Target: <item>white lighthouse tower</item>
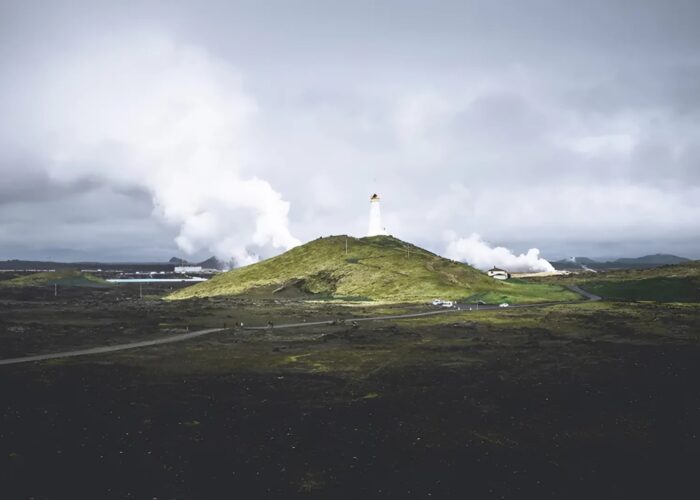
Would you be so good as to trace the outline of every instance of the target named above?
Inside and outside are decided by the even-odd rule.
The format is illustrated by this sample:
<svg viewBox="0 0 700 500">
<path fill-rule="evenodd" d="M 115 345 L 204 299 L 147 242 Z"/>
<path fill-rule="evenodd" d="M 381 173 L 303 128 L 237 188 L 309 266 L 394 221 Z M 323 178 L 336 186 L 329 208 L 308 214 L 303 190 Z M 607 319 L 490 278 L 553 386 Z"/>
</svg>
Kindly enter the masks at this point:
<svg viewBox="0 0 700 500">
<path fill-rule="evenodd" d="M 370 209 L 369 226 L 367 236 L 385 235 L 386 233 L 381 221 L 380 200 L 379 196 L 377 194 L 373 194 L 370 199 Z"/>
</svg>

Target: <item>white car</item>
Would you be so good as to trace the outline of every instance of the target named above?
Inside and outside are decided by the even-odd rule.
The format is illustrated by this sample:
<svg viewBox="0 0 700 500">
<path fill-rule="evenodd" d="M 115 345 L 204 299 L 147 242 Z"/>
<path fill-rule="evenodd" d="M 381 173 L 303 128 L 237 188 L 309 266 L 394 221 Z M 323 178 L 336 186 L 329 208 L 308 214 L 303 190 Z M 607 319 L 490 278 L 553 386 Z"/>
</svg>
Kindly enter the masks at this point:
<svg viewBox="0 0 700 500">
<path fill-rule="evenodd" d="M 500 306 L 498 307 L 504 308 L 509 307 L 509 304 L 507 303 L 502 303 L 498 305 Z"/>
<path fill-rule="evenodd" d="M 454 303 L 451 301 L 443 301 L 441 305 L 446 308 L 450 308 L 454 307 Z"/>
<path fill-rule="evenodd" d="M 434 299 L 432 302 L 432 305 L 435 306 L 439 306 L 443 305 L 444 302 L 442 300 L 438 299 Z"/>
</svg>

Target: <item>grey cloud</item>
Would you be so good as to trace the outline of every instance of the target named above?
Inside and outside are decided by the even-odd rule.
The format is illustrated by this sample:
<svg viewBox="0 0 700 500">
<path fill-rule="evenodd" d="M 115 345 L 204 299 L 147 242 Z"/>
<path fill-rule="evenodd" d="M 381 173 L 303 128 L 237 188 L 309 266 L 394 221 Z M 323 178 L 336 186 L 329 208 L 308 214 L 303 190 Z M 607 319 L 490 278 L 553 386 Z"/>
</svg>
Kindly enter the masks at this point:
<svg viewBox="0 0 700 500">
<path fill-rule="evenodd" d="M 615 112 L 655 109 L 662 109 L 679 116 L 679 118 L 695 116 L 700 108 L 700 66 L 696 60 L 677 63 L 662 61 L 655 64 L 642 64 L 629 67 L 622 65 L 612 68 L 607 72 L 597 75 L 592 75 L 589 81 L 570 83 L 564 97 L 570 104 L 578 108 L 581 112 L 596 113 L 603 115 Z"/>
<path fill-rule="evenodd" d="M 535 109 L 524 99 L 516 94 L 496 93 L 481 96 L 476 99 L 465 109 L 457 113 L 453 119 L 452 129 L 463 136 L 463 139 L 480 144 L 502 144 L 506 142 L 510 145 L 516 146 L 522 143 L 528 143 L 541 140 L 543 134 L 549 127 L 546 117 Z"/>
<path fill-rule="evenodd" d="M 34 162 L 0 160 L 0 170 L 3 174 L 3 181 L 0 185 L 0 206 L 15 203 L 38 203 L 58 200 L 96 189 L 102 184 L 96 179 L 88 177 L 82 178 L 74 182 L 58 182 L 50 177 L 47 172 Z"/>
<path fill-rule="evenodd" d="M 173 241 L 176 231 L 163 225 L 150 216 L 153 209 L 149 199 L 136 199 L 131 195 L 125 195 L 104 187 L 74 194 L 70 197 L 34 202 L 26 202 L 3 205 L 0 209 L 0 258 L 30 258 L 25 255 L 46 259 L 50 258 L 83 259 L 108 258 L 112 260 L 157 259 L 168 258 L 177 252 Z"/>
<path fill-rule="evenodd" d="M 155 34 L 185 51 L 193 49 L 241 74 L 241 90 L 259 106 L 240 172 L 263 179 L 290 204 L 289 223 L 293 235 L 303 240 L 330 233 L 362 233 L 366 226 L 367 196 L 375 190 L 383 194 L 385 219 L 393 233 L 443 253 L 446 230 L 463 237 L 478 231 L 485 240 L 522 252 L 535 245 L 552 257 L 587 252 L 597 255 L 636 254 L 662 250 L 700 257 L 700 200 L 700 127 L 697 119 L 700 106 L 700 4 L 693 1 L 579 2 L 463 1 L 309 2 L 212 1 L 30 2 L 4 2 L 0 7 L 0 113 L 11 118 L 0 123 L 0 253 L 39 252 L 42 246 L 107 256 L 172 254 L 177 231 L 157 217 L 151 192 L 133 178 L 101 175 L 106 168 L 129 167 L 134 178 L 143 176 L 117 142 L 100 141 L 99 157 L 105 162 L 75 167 L 82 175 L 61 180 L 53 174 L 38 133 L 51 117 L 40 105 L 55 88 L 47 78 L 65 75 L 66 60 L 84 48 L 106 43 L 125 48 L 146 34 Z M 244 221 L 231 229 L 233 239 L 249 233 Z M 137 86 L 115 97 L 115 102 L 128 102 Z M 80 125 L 75 134 L 88 133 L 94 124 Z M 64 134 L 74 144 L 81 138 Z"/>
</svg>

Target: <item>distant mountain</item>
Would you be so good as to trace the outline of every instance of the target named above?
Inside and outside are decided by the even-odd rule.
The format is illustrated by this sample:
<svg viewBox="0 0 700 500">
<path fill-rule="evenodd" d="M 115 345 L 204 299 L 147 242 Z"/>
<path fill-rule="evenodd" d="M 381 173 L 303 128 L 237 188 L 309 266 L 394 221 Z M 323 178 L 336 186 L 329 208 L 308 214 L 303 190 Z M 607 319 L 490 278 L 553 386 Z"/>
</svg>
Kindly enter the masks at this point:
<svg viewBox="0 0 700 500">
<path fill-rule="evenodd" d="M 22 260 L 12 259 L 14 260 L 0 261 L 0 270 L 37 271 L 42 271 L 68 269 L 97 270 L 109 271 L 148 272 L 155 271 L 172 272 L 174 266 L 172 263 L 126 262 L 68 262 L 34 261 Z"/>
<path fill-rule="evenodd" d="M 228 270 L 234 267 L 234 262 L 232 261 L 228 263 L 222 261 L 214 256 L 209 258 L 197 264 L 197 265 L 202 267 L 204 269 L 214 269 L 224 271 Z"/>
<path fill-rule="evenodd" d="M 614 261 L 622 264 L 633 265 L 637 264 L 646 265 L 668 265 L 679 264 L 690 261 L 690 259 L 668 254 L 654 254 L 636 258 L 621 258 Z"/>
<path fill-rule="evenodd" d="M 599 262 L 593 259 L 592 259 L 585 257 L 573 257 L 572 260 L 573 263 L 578 264 L 588 265 L 591 264 L 598 264 Z"/>
<path fill-rule="evenodd" d="M 666 265 L 672 265 L 685 263 L 691 261 L 689 259 L 668 254 L 656 254 L 635 258 L 622 258 L 614 260 L 600 262 L 586 257 L 577 257 L 570 259 L 565 259 L 552 262 L 555 268 L 559 270 L 592 270 L 601 271 L 625 269 L 640 269 L 651 268 Z"/>
<path fill-rule="evenodd" d="M 573 257 L 569 259 L 564 259 L 557 261 L 551 261 L 551 264 L 558 270 L 577 270 L 589 268 L 593 268 L 601 263 L 586 257 Z"/>
<path fill-rule="evenodd" d="M 63 262 L 20 260 L 16 259 L 4 261 L 0 261 L 0 270 L 35 271 L 42 271 L 66 269 L 99 270 L 107 271 L 144 272 L 172 272 L 175 266 L 200 266 L 205 269 L 214 269 L 224 271 L 234 268 L 234 262 L 224 262 L 213 256 L 200 263 L 191 263 L 185 259 L 178 257 L 173 257 L 167 262 Z"/>
<path fill-rule="evenodd" d="M 228 270 L 234 267 L 233 259 L 231 262 L 227 263 L 221 260 L 214 256 L 213 256 L 201 262 L 197 263 L 188 262 L 188 260 L 176 257 L 171 258 L 168 262 L 174 266 L 200 266 L 204 269 L 214 269 L 224 271 Z"/>
</svg>

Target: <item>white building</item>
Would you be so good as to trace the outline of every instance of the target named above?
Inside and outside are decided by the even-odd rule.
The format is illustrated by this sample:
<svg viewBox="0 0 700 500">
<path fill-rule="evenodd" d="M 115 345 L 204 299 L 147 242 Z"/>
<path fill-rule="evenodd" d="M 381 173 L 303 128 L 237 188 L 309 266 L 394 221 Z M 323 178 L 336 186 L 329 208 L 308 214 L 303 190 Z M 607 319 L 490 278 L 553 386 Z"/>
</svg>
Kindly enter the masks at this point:
<svg viewBox="0 0 700 500">
<path fill-rule="evenodd" d="M 373 194 L 370 199 L 370 214 L 368 231 L 367 236 L 371 236 L 386 235 L 387 233 L 385 229 L 382 224 L 381 218 L 380 199 L 377 194 Z"/>
<path fill-rule="evenodd" d="M 502 280 L 506 280 L 510 278 L 511 278 L 511 274 L 504 270 L 494 267 L 493 268 L 487 271 L 487 275 L 495 279 Z"/>
<path fill-rule="evenodd" d="M 174 272 L 179 274 L 196 273 L 201 273 L 202 271 L 202 266 L 177 266 L 174 268 Z"/>
</svg>

